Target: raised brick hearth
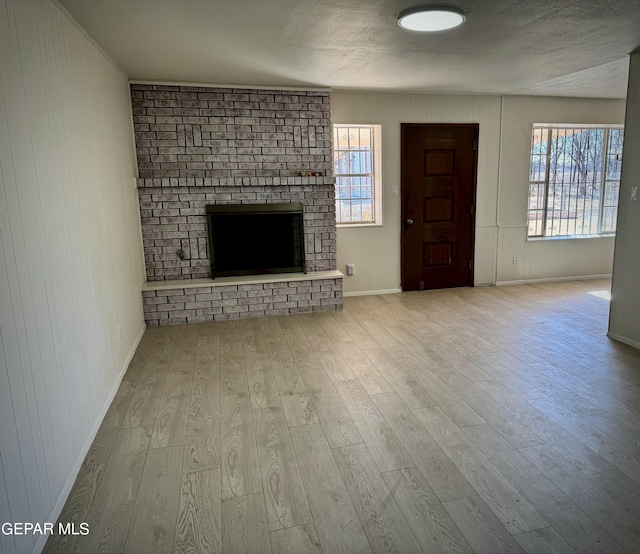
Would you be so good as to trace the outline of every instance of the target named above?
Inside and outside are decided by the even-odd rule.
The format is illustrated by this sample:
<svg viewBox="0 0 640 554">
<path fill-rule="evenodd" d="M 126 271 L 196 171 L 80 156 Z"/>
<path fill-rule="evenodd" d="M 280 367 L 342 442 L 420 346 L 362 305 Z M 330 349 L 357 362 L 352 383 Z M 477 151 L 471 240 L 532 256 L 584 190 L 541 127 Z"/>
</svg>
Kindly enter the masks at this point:
<svg viewBox="0 0 640 554">
<path fill-rule="evenodd" d="M 301 202 L 304 206 L 306 271 L 311 272 L 336 270 L 336 250 L 335 207 L 331 157 L 330 93 L 321 91 L 284 91 L 132 84 L 131 91 L 140 179 L 138 186 L 148 287 L 174 280 L 211 278 L 210 257 L 205 205 L 216 204 Z M 176 323 L 209 319 L 226 319 L 267 314 L 342 308 L 342 279 L 336 276 L 331 282 L 310 285 L 303 299 L 297 299 L 299 285 L 285 287 L 289 289 L 286 302 L 281 294 L 271 294 L 275 300 L 265 301 L 260 309 L 246 296 L 242 304 L 228 304 L 230 299 L 208 292 L 212 306 L 196 306 L 191 293 L 183 292 L 184 303 L 194 307 L 172 310 L 167 309 L 171 302 L 150 302 L 152 289 L 145 292 L 145 317 L 148 324 Z M 299 177 L 301 171 L 321 173 L 313 177 Z M 217 289 L 219 294 L 245 291 Z M 164 304 L 163 315 L 153 308 Z M 181 250 L 184 254 L 182 260 L 176 253 Z"/>
</svg>

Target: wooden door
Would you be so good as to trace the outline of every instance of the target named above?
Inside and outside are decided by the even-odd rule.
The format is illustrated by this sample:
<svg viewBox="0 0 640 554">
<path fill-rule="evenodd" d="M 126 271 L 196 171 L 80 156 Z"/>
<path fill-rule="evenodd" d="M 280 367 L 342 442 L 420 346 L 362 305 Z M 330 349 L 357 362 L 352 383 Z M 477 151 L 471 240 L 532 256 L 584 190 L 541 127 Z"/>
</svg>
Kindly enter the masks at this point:
<svg viewBox="0 0 640 554">
<path fill-rule="evenodd" d="M 401 165 L 402 205 L 402 287 L 404 291 L 467 286 L 473 286 L 473 254 L 475 219 L 475 203 L 478 124 L 402 124 L 402 156 Z"/>
</svg>

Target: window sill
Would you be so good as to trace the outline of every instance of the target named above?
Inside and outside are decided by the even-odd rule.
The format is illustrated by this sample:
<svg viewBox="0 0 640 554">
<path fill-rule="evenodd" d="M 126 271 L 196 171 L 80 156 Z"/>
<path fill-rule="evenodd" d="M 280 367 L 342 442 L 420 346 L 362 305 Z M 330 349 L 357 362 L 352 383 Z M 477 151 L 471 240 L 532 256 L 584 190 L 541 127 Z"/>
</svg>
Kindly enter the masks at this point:
<svg viewBox="0 0 640 554">
<path fill-rule="evenodd" d="M 337 229 L 359 228 L 372 227 L 381 227 L 384 225 L 381 223 L 346 223 L 348 224 L 341 223 L 337 223 L 336 225 Z"/>
<path fill-rule="evenodd" d="M 595 234 L 591 235 L 571 236 L 565 236 L 543 237 L 527 237 L 527 242 L 538 242 L 551 241 L 574 240 L 586 240 L 606 238 L 615 238 L 615 233 L 611 234 Z"/>
</svg>

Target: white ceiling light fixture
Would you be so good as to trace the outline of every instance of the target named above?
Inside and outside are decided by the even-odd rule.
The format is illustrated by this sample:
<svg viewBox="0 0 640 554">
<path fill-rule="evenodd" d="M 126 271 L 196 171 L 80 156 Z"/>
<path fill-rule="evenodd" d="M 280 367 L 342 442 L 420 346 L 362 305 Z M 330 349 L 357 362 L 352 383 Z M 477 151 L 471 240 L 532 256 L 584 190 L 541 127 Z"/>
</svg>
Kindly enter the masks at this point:
<svg viewBox="0 0 640 554">
<path fill-rule="evenodd" d="M 456 27 L 462 24 L 465 20 L 465 13 L 456 8 L 427 6 L 407 10 L 401 13 L 398 19 L 398 24 L 402 27 L 409 30 L 421 32 L 434 32 L 448 30 Z"/>
</svg>

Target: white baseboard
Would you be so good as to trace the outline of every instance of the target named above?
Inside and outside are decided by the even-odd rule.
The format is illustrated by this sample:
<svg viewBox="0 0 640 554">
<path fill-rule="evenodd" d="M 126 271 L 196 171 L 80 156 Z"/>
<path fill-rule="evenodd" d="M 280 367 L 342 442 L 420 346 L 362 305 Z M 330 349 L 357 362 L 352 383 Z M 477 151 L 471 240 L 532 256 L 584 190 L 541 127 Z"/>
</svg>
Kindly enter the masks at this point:
<svg viewBox="0 0 640 554">
<path fill-rule="evenodd" d="M 510 281 L 497 281 L 495 286 L 500 286 L 524 284 L 542 283 L 549 282 L 574 281 L 579 280 L 608 279 L 612 278 L 612 274 L 599 274 L 597 275 L 590 275 L 574 276 L 560 277 L 516 280 Z"/>
<path fill-rule="evenodd" d="M 627 345 L 639 350 L 640 350 L 640 342 L 630 339 L 614 333 L 608 332 L 607 336 L 612 339 Z"/>
<path fill-rule="evenodd" d="M 118 390 L 124 376 L 146 329 L 146 325 L 144 322 L 125 361 L 105 403 L 81 450 L 79 455 L 69 477 L 66 482 L 52 511 L 46 521 L 55 523 L 60 515 L 74 484 L 83 462 L 90 448 L 112 402 Z M 49 534 L 43 534 L 37 542 L 33 550 L 33 554 L 39 554 L 43 549 L 49 537 Z"/>
<path fill-rule="evenodd" d="M 403 291 L 399 288 L 395 289 L 370 290 L 364 291 L 356 291 L 344 292 L 343 295 L 345 297 L 359 296 L 376 295 L 380 295 L 398 293 Z"/>
</svg>

